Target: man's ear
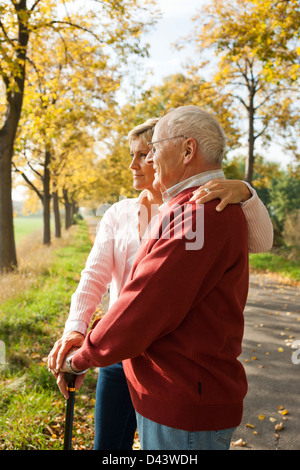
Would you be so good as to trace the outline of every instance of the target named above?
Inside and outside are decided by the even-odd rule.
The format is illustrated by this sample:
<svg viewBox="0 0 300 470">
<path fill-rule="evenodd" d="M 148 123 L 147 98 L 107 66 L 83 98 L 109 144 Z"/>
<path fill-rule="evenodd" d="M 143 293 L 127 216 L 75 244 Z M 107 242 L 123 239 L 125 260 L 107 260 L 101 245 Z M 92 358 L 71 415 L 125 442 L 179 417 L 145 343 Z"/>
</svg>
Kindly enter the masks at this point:
<svg viewBox="0 0 300 470">
<path fill-rule="evenodd" d="M 193 138 L 188 138 L 185 143 L 185 147 L 184 162 L 185 164 L 189 164 L 192 160 L 194 156 L 196 153 L 197 145 L 197 141 Z"/>
</svg>

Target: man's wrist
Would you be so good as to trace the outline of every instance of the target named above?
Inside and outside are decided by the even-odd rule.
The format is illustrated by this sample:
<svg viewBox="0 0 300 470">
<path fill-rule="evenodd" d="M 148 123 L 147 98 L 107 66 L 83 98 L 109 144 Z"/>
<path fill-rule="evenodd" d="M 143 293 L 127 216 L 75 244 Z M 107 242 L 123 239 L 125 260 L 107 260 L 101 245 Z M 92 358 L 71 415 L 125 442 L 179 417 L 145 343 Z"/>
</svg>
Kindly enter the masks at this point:
<svg viewBox="0 0 300 470">
<path fill-rule="evenodd" d="M 89 369 L 88 369 L 81 371 L 77 370 L 72 364 L 72 359 L 73 355 L 71 355 L 66 358 L 66 366 L 68 370 L 71 374 L 77 375 L 81 375 L 86 373 Z"/>
</svg>

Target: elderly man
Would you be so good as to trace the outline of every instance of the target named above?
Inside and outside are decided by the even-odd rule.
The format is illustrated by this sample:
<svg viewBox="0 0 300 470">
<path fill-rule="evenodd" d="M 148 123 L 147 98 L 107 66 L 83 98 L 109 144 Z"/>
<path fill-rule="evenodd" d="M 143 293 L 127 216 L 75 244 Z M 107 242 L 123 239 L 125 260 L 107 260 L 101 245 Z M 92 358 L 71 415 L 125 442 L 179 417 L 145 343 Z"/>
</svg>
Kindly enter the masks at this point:
<svg viewBox="0 0 300 470">
<path fill-rule="evenodd" d="M 244 369 L 238 359 L 241 350 L 244 322 L 243 313 L 248 291 L 248 253 L 246 221 L 239 205 L 230 205 L 219 214 L 215 209 L 218 201 L 207 202 L 204 206 L 189 202 L 194 190 L 211 179 L 224 177 L 221 166 L 225 145 L 225 137 L 218 123 L 211 115 L 195 106 L 184 106 L 165 115 L 156 126 L 147 161 L 153 164 L 155 171 L 154 187 L 162 191 L 164 203 L 159 216 L 137 254 L 129 279 L 118 300 L 88 334 L 83 346 L 65 361 L 76 373 L 93 366 L 106 366 L 122 360 L 138 422 L 138 430 L 143 450 L 167 450 L 228 449 L 233 431 L 240 424 L 247 385 Z"/>
</svg>

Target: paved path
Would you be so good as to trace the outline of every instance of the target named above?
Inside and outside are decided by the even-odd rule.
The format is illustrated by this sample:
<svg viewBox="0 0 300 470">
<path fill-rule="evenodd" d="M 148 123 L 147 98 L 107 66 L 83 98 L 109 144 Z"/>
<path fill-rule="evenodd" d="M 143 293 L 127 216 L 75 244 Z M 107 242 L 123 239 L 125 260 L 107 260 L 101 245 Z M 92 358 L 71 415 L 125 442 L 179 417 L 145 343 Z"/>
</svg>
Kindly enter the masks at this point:
<svg viewBox="0 0 300 470">
<path fill-rule="evenodd" d="M 293 342 L 300 339 L 300 286 L 292 286 L 279 281 L 275 277 L 259 274 L 251 274 L 250 279 L 250 288 L 245 313 L 245 331 L 243 343 L 243 350 L 240 359 L 245 368 L 248 380 L 248 391 L 244 406 L 244 416 L 241 424 L 235 432 L 233 438 L 233 443 L 243 445 L 232 445 L 231 450 L 300 450 L 300 364 L 292 363 L 292 354 L 297 352 L 292 347 Z M 91 218 L 88 222 L 92 241 L 98 221 Z M 103 309 L 106 310 L 108 303 L 108 296 L 103 303 Z M 276 425 L 283 426 L 281 431 L 274 430 Z"/>
<path fill-rule="evenodd" d="M 269 276 L 263 275 L 250 275 L 250 288 L 245 313 L 245 330 L 242 354 L 240 358 L 245 367 L 249 386 L 244 408 L 244 417 L 242 423 L 234 434 L 234 442 L 242 440 L 243 446 L 232 446 L 236 450 L 300 450 L 300 364 L 292 363 L 292 354 L 296 353 L 296 349 L 292 349 L 292 343 L 300 338 L 300 287 L 293 286 L 284 284 Z M 281 431 L 275 431 L 275 426 L 282 423 L 283 427 Z"/>
</svg>

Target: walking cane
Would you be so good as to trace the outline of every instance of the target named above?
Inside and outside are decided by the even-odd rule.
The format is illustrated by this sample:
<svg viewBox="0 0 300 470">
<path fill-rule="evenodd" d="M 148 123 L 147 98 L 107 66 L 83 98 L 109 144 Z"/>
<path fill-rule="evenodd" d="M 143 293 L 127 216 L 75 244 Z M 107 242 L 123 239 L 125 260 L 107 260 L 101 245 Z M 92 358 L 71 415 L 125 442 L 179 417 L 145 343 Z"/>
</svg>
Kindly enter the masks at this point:
<svg viewBox="0 0 300 470">
<path fill-rule="evenodd" d="M 67 384 L 67 389 L 69 394 L 69 398 L 67 399 L 66 410 L 65 422 L 64 445 L 64 450 L 71 450 L 72 433 L 73 423 L 74 408 L 75 394 L 75 375 L 69 373 L 65 373 L 65 377 Z"/>
</svg>

